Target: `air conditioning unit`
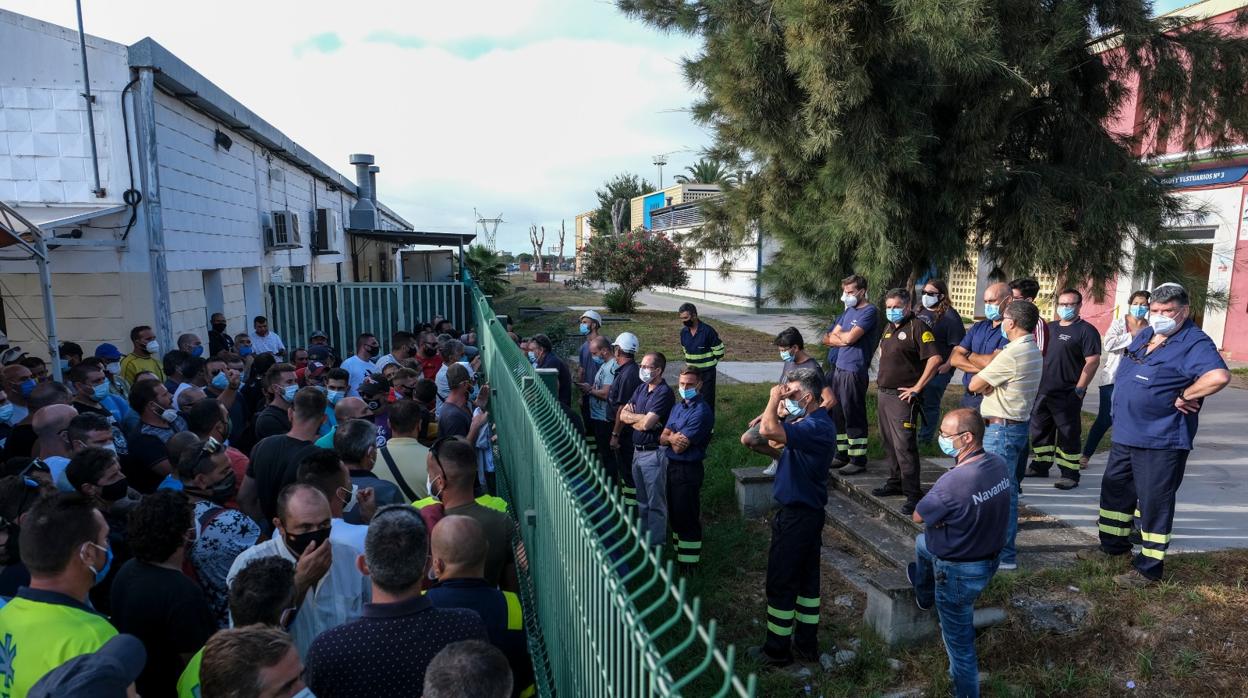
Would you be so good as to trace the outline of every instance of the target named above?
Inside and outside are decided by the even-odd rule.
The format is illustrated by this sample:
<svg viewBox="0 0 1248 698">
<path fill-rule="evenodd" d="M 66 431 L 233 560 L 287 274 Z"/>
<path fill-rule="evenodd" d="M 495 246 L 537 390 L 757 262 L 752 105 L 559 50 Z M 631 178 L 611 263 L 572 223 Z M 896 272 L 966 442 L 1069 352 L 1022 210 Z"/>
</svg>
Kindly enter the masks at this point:
<svg viewBox="0 0 1248 698">
<path fill-rule="evenodd" d="M 298 248 L 302 245 L 299 216 L 295 211 L 272 211 L 269 220 L 270 225 L 265 228 L 265 246 L 267 250 L 288 249 Z"/>
<path fill-rule="evenodd" d="M 315 223 L 313 232 L 312 249 L 314 254 L 336 254 L 340 252 L 338 248 L 342 237 L 342 226 L 340 213 L 337 209 L 317 208 L 314 212 Z"/>
</svg>

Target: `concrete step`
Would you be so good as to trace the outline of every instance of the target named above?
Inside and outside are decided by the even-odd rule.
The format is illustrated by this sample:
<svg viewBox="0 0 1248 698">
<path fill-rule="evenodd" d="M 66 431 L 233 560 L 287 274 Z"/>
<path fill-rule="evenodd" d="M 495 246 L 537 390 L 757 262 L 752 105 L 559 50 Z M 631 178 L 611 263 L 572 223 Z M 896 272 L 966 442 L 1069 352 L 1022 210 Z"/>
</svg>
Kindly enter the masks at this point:
<svg viewBox="0 0 1248 698">
<path fill-rule="evenodd" d="M 909 515 L 901 513 L 900 508 L 905 500 L 903 496 L 878 497 L 872 494 L 871 490 L 884 484 L 888 474 L 886 465 L 881 461 L 867 463 L 867 471 L 859 475 L 843 476 L 832 469 L 830 482 L 832 487 L 850 497 L 872 515 L 880 515 L 882 521 L 899 533 L 908 534 L 912 537 L 922 531 L 922 525 L 914 522 Z M 946 470 L 938 464 L 926 459 L 921 459 L 921 488 L 925 493 Z"/>
<path fill-rule="evenodd" d="M 907 563 L 913 559 L 914 532 L 910 530 L 901 530 L 892 517 L 869 505 L 864 505 L 861 500 L 838 489 L 831 489 L 825 510 L 829 524 L 844 534 L 856 550 L 888 568 L 904 570 Z"/>
</svg>

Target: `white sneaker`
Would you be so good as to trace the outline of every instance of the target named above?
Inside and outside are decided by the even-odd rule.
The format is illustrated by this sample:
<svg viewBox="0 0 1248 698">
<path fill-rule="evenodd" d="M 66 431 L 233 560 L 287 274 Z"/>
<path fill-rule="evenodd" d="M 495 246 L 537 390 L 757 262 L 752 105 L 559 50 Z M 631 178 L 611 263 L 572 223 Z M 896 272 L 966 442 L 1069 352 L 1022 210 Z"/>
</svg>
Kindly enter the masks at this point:
<svg viewBox="0 0 1248 698">
<path fill-rule="evenodd" d="M 998 567 L 998 571 L 1015 571 L 1018 569 L 1018 565 L 1015 561 L 1015 563 L 999 563 Z"/>
<path fill-rule="evenodd" d="M 773 460 L 770 465 L 766 467 L 763 471 L 763 475 L 768 476 L 775 476 L 778 468 L 778 460 Z"/>
</svg>

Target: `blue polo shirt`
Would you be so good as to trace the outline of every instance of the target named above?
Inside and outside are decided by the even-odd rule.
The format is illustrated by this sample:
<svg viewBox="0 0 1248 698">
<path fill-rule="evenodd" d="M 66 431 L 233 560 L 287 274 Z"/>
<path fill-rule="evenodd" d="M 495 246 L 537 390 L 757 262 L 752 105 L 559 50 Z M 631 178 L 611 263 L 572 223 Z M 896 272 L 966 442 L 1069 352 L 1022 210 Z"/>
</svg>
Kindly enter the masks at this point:
<svg viewBox="0 0 1248 698">
<path fill-rule="evenodd" d="M 643 383 L 636 388 L 629 402 L 634 413 L 641 415 L 653 412 L 658 416 L 658 423 L 651 431 L 634 430 L 632 436 L 632 443 L 634 447 L 647 446 L 657 446 L 659 438 L 673 408 L 675 401 L 675 395 L 666 382 L 662 380 L 652 391 L 647 383 Z"/>
<path fill-rule="evenodd" d="M 1213 341 L 1189 319 L 1163 344 L 1146 355 L 1145 350 L 1154 333 L 1151 327 L 1142 329 L 1124 353 L 1117 370 L 1111 410 L 1113 425 L 1112 442 L 1141 448 L 1190 450 L 1198 427 L 1198 414 L 1184 415 L 1173 405 L 1180 393 L 1208 371 L 1227 368 Z"/>
<path fill-rule="evenodd" d="M 840 347 L 835 359 L 835 369 L 859 373 L 866 373 L 874 354 L 879 336 L 878 310 L 874 305 L 866 304 L 845 311 L 835 324 L 847 332 L 856 327 L 861 327 L 864 331 L 863 336 L 852 345 Z"/>
<path fill-rule="evenodd" d="M 425 594 L 435 608 L 450 609 L 467 609 L 476 612 L 485 624 L 490 643 L 502 651 L 507 658 L 513 674 L 513 696 L 533 695 L 534 671 L 529 655 L 521 605 L 517 595 L 512 592 L 501 591 L 482 578 L 460 578 L 440 581 Z"/>
<path fill-rule="evenodd" d="M 826 506 L 830 461 L 836 450 L 836 427 L 830 416 L 824 408 L 819 407 L 803 418 L 790 422 L 783 423 L 786 439 L 773 485 L 773 496 L 782 506 L 799 506 L 820 509 Z"/>
<path fill-rule="evenodd" d="M 674 406 L 667 421 L 666 428 L 679 433 L 689 439 L 689 447 L 682 453 L 675 453 L 671 447 L 665 447 L 665 453 L 668 460 L 683 462 L 701 462 L 705 457 L 714 421 L 714 415 L 700 394 L 695 396 L 692 400 L 679 400 Z"/>
<path fill-rule="evenodd" d="M 999 325 L 994 326 L 994 322 L 986 319 L 974 323 L 961 340 L 958 345 L 969 352 L 975 354 L 991 354 L 996 351 L 1002 349 L 1008 344 L 1008 340 L 1002 335 Z M 974 374 L 964 374 L 962 381 L 968 388 Z"/>
<path fill-rule="evenodd" d="M 953 561 L 982 560 L 996 555 L 1002 549 L 1009 515 L 1011 487 L 1004 460 L 1000 456 L 980 450 L 963 458 L 956 467 L 942 475 L 915 507 L 924 521 L 926 546 L 931 553 L 941 559 Z"/>
</svg>

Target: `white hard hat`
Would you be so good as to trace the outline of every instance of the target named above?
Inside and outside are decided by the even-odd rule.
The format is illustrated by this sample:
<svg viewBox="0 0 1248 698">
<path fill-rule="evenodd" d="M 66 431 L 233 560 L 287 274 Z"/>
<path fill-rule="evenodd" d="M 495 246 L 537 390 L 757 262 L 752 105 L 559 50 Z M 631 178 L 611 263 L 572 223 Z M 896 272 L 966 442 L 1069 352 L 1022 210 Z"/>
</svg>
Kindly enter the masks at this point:
<svg viewBox="0 0 1248 698">
<path fill-rule="evenodd" d="M 603 321 L 601 315 L 597 311 L 593 310 L 588 310 L 582 313 L 581 318 L 588 318 L 598 323 L 599 326 L 601 326 Z"/>
<path fill-rule="evenodd" d="M 636 353 L 639 348 L 639 340 L 633 333 L 627 332 L 622 332 L 616 339 L 613 345 L 628 353 Z"/>
</svg>

